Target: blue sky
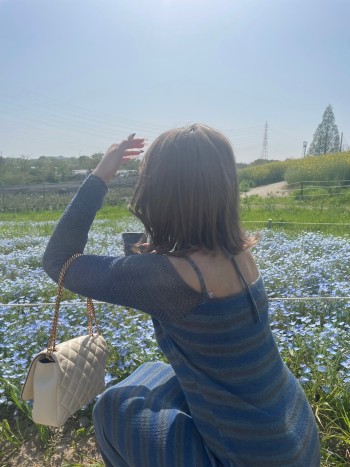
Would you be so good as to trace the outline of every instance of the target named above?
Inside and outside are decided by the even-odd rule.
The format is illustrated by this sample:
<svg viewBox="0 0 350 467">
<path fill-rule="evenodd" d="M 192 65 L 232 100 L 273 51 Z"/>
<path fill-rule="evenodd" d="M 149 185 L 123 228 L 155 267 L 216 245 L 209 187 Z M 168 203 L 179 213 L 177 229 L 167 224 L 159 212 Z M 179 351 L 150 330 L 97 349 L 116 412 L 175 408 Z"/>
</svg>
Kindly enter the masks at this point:
<svg viewBox="0 0 350 467">
<path fill-rule="evenodd" d="M 268 155 L 270 159 L 301 157 L 303 140 L 310 142 L 327 105 L 332 104 L 339 131 L 344 133 L 344 142 L 350 145 L 350 21 L 350 2 L 346 0 L 22 0 L 0 0 L 0 150 L 4 157 L 15 156 L 38 157 L 42 155 L 78 156 L 103 151 L 111 144 L 133 132 L 152 140 L 161 132 L 173 127 L 201 121 L 219 129 L 231 139 L 238 162 L 249 162 L 260 157 L 265 121 L 269 124 Z"/>
</svg>

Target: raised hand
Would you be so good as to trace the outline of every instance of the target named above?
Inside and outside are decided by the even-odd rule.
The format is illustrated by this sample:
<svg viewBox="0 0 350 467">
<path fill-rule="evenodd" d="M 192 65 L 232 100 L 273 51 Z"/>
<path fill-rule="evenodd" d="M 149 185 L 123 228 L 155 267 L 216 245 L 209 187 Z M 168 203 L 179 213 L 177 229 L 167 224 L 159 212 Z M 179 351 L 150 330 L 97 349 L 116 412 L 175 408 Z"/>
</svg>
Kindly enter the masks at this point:
<svg viewBox="0 0 350 467">
<path fill-rule="evenodd" d="M 133 138 L 134 135 L 130 135 L 128 138 L 117 144 L 112 144 L 106 152 L 101 161 L 93 172 L 93 174 L 101 178 L 106 182 L 110 181 L 118 170 L 123 160 L 132 158 L 140 155 L 145 144 L 145 138 Z"/>
</svg>

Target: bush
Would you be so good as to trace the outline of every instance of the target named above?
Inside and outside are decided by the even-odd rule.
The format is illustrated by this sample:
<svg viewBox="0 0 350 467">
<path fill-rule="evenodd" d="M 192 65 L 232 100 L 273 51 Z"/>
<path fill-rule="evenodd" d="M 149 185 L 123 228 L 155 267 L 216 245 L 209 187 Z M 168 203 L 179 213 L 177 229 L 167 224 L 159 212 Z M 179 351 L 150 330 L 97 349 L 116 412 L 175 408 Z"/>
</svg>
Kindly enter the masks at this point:
<svg viewBox="0 0 350 467">
<path fill-rule="evenodd" d="M 241 181 L 239 187 L 240 185 L 240 192 L 248 192 L 250 189 L 255 187 L 253 180 L 246 179 Z"/>
<path fill-rule="evenodd" d="M 288 161 L 290 162 L 285 172 L 285 179 L 289 184 L 296 183 L 303 181 L 339 181 L 350 180 L 350 152 L 345 153 L 330 154 L 319 156 L 311 156 L 293 161 Z"/>
<path fill-rule="evenodd" d="M 350 184 L 344 180 L 350 180 L 350 152 L 344 152 L 342 153 L 321 155 L 319 156 L 309 156 L 305 158 L 293 160 L 266 162 L 262 164 L 260 160 L 256 161 L 249 166 L 238 171 L 240 183 L 241 191 L 245 191 L 250 187 L 265 185 L 285 180 L 289 184 L 298 183 L 302 181 L 326 181 L 331 182 L 336 181 L 344 182 L 344 184 Z"/>
<path fill-rule="evenodd" d="M 239 179 L 241 183 L 245 181 L 246 182 L 254 185 L 251 186 L 260 186 L 282 181 L 284 180 L 284 175 L 288 162 L 284 161 L 274 161 L 276 162 L 267 163 L 260 165 L 253 165 L 249 167 L 243 169 L 239 171 Z"/>
</svg>

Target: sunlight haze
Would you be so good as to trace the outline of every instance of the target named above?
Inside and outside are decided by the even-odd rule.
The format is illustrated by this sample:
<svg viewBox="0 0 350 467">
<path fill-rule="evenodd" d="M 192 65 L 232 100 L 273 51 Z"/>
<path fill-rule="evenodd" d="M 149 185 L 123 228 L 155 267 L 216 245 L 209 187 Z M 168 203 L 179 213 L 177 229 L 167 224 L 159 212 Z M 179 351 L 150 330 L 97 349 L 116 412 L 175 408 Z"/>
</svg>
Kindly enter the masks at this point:
<svg viewBox="0 0 350 467">
<path fill-rule="evenodd" d="M 0 150 L 4 157 L 74 156 L 87 155 L 106 150 L 109 145 L 134 132 L 151 140 L 164 130 L 194 122 L 206 123 L 222 131 L 232 142 L 238 162 L 251 162 L 261 156 L 265 122 L 268 122 L 268 159 L 301 158 L 303 141 L 310 143 L 327 105 L 331 104 L 340 133 L 344 133 L 344 145 L 350 144 L 349 90 L 350 4 L 347 0 L 293 0 L 241 1 L 227 0 L 147 0 L 131 1 L 109 0 L 0 0 Z"/>
</svg>

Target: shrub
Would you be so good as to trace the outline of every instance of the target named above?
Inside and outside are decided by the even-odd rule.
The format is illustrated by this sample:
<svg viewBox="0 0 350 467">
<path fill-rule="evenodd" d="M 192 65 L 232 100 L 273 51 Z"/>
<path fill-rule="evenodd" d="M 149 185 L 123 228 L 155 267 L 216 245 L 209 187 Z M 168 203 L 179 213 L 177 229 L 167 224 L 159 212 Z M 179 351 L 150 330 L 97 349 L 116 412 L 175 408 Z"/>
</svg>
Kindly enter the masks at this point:
<svg viewBox="0 0 350 467">
<path fill-rule="evenodd" d="M 239 176 L 240 182 L 247 181 L 245 182 L 251 183 L 255 186 L 259 186 L 277 182 L 284 180 L 284 175 L 288 162 L 284 161 L 274 161 L 276 162 L 267 163 L 260 165 L 253 165 L 249 167 L 243 169 L 239 171 Z"/>
<path fill-rule="evenodd" d="M 331 154 L 320 156 L 311 156 L 293 161 L 289 161 L 288 167 L 285 172 L 284 176 L 286 181 L 290 184 L 305 181 L 339 181 L 350 180 L 350 152 L 345 153 Z"/>
</svg>

